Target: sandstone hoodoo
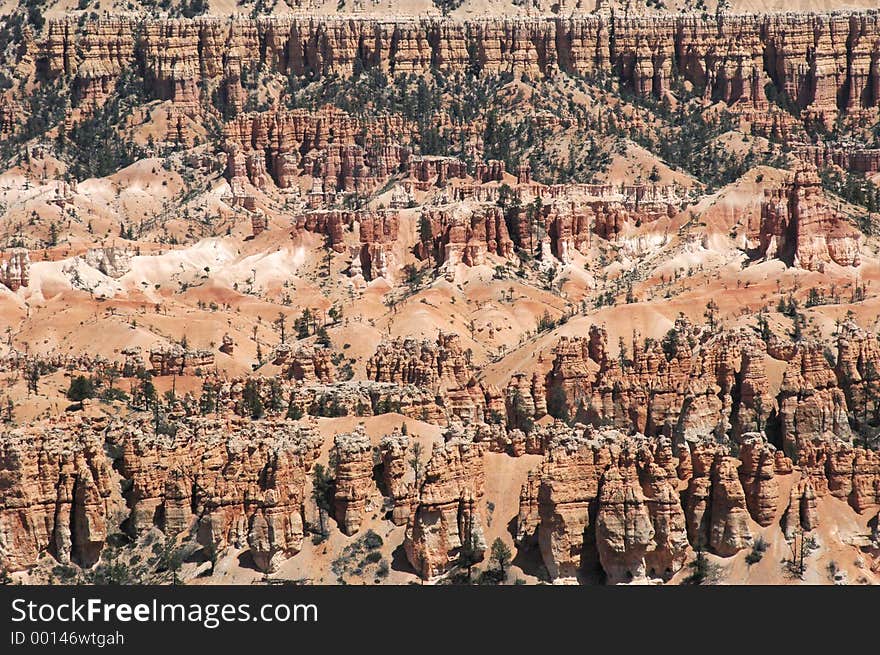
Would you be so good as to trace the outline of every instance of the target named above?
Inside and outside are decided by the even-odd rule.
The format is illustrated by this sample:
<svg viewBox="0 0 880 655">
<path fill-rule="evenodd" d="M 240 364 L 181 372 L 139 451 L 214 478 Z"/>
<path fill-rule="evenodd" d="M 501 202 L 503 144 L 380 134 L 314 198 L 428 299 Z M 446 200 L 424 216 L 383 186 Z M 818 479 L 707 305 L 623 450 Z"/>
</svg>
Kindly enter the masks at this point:
<svg viewBox="0 0 880 655">
<path fill-rule="evenodd" d="M 765 527 L 780 522 L 789 539 L 797 528 L 810 531 L 817 527 L 817 494 L 807 467 L 800 471 L 801 481 L 793 484 L 788 509 L 779 515 L 779 486 L 792 472 L 778 473 L 774 470 L 772 450 L 760 437 L 751 436 L 742 447 L 742 463 L 729 455 L 723 447 L 706 442 L 693 447 L 693 473 L 680 497 L 661 466 L 656 463 L 664 444 L 642 437 L 631 438 L 611 430 L 599 431 L 588 429 L 582 434 L 575 432 L 549 442 L 543 462 L 522 488 L 517 533 L 519 542 L 526 547 L 535 534 L 543 560 L 553 578 L 576 577 L 600 570 L 608 580 L 620 582 L 649 577 L 668 578 L 683 567 L 690 553 L 701 548 L 727 558 L 749 548 L 754 540 L 752 522 Z M 826 489 L 831 479 L 824 471 L 817 473 Z M 799 461 L 814 461 L 805 452 Z"/>
<path fill-rule="evenodd" d="M 861 238 L 859 231 L 834 209 L 823 193 L 817 171 L 812 168 L 801 168 L 795 172 L 793 182 L 780 189 L 766 192 L 761 211 L 760 248 L 764 256 L 770 258 L 776 257 L 791 265 L 815 271 L 824 271 L 825 264 L 833 262 L 842 266 L 858 266 L 860 262 L 859 246 Z"/>
<path fill-rule="evenodd" d="M 414 480 L 409 480 L 410 465 L 407 459 L 411 443 L 407 435 L 398 433 L 384 437 L 380 444 L 380 450 L 382 461 L 382 472 L 385 489 L 393 504 L 391 515 L 391 521 L 396 525 L 405 525 L 409 518 L 413 501 L 414 489 Z"/>
<path fill-rule="evenodd" d="M 447 571 L 456 561 L 463 549 L 469 549 L 475 557 L 481 557 L 487 547 L 484 536 L 480 507 L 484 491 L 483 448 L 477 444 L 457 439 L 453 439 L 442 444 L 436 444 L 426 465 L 423 480 L 418 481 L 418 499 L 407 525 L 404 546 L 408 560 L 420 575 L 426 578 L 433 578 Z"/>
<path fill-rule="evenodd" d="M 715 16 L 665 15 L 633 20 L 621 12 L 609 16 L 603 14 L 445 23 L 439 18 L 406 18 L 400 20 L 317 18 L 286 17 L 229 22 L 208 18 L 185 21 L 119 18 L 90 23 L 79 29 L 73 19 L 51 21 L 36 54 L 38 64 L 50 77 L 68 76 L 78 80 L 81 103 L 96 103 L 124 69 L 137 60 L 142 61 L 155 93 L 195 114 L 200 111 L 199 88 L 206 80 L 224 84 L 227 98 L 241 93 L 241 71 L 264 65 L 286 75 L 351 75 L 357 67 L 377 67 L 402 73 L 426 74 L 433 66 L 446 73 L 463 72 L 475 63 L 484 74 L 512 69 L 532 76 L 550 75 L 555 69 L 582 76 L 615 71 L 639 96 L 662 95 L 670 90 L 675 73 L 682 73 L 712 97 L 758 109 L 767 108 L 766 84 L 771 81 L 783 90 L 785 100 L 823 121 L 833 121 L 841 110 L 854 113 L 877 105 L 876 74 L 871 65 L 871 44 L 876 42 L 878 26 L 875 14 L 825 16 L 813 14 Z M 322 133 L 287 119 L 276 122 L 318 140 Z M 812 67 L 804 66 L 814 49 L 822 55 Z M 265 134 L 271 129 L 265 123 L 257 128 Z"/>
<path fill-rule="evenodd" d="M 854 584 L 880 584 L 877 514 L 880 504 L 880 12 L 832 7 L 829 0 L 797 0 L 783 13 L 756 13 L 755 2 L 601 2 L 414 1 L 401 8 L 385 2 L 203 3 L 163 2 L 162 12 L 133 0 L 124 13 L 33 1 L 8 5 L 0 41 L 0 582 L 162 584 Z"/>
<path fill-rule="evenodd" d="M 358 531 L 365 514 L 367 501 L 373 487 L 372 473 L 373 465 L 372 448 L 369 438 L 361 427 L 352 433 L 336 435 L 334 442 L 333 458 L 335 459 L 335 495 L 334 499 L 335 515 L 344 534 L 351 535 Z"/>
<path fill-rule="evenodd" d="M 28 251 L 19 249 L 11 252 L 7 257 L 0 260 L 0 282 L 13 292 L 17 291 L 22 287 L 27 287 L 29 282 L 30 260 Z"/>
<path fill-rule="evenodd" d="M 589 338 L 559 338 L 552 367 L 547 374 L 546 402 L 567 417 L 613 425 L 619 429 L 639 431 L 650 436 L 663 435 L 680 440 L 692 435 L 731 431 L 740 441 L 755 430 L 773 429 L 776 433 L 776 446 L 791 455 L 802 441 L 829 437 L 852 438 L 849 417 L 860 410 L 857 403 L 848 404 L 845 389 L 854 391 L 863 404 L 872 409 L 875 403 L 859 390 L 873 387 L 874 367 L 870 363 L 873 351 L 866 351 L 861 365 L 854 364 L 854 349 L 874 348 L 878 337 L 865 335 L 857 326 L 842 327 L 838 341 L 839 358 L 829 355 L 831 346 L 815 341 L 802 340 L 785 346 L 777 337 L 766 342 L 752 330 L 713 331 L 707 326 L 695 327 L 680 316 L 661 342 L 647 338 L 642 344 L 634 334 L 629 358 L 612 363 L 607 357 L 607 335 L 601 327 L 592 325 Z M 775 395 L 771 393 L 768 370 L 783 370 Z"/>
<path fill-rule="evenodd" d="M 35 432 L 28 429 L 4 435 L 4 470 L 9 474 L 10 492 L 1 509 L 6 567 L 30 567 L 46 552 L 62 563 L 73 561 L 88 568 L 97 562 L 108 535 L 125 527 L 136 537 L 157 528 L 170 536 L 193 529 L 202 544 L 221 553 L 228 548 L 249 548 L 257 566 L 269 572 L 301 549 L 303 537 L 302 505 L 307 472 L 320 444 L 314 431 L 289 424 L 266 425 L 196 421 L 181 427 L 176 435 L 154 435 L 149 425 L 128 425 L 96 419 L 82 422 L 59 422 Z M 113 462 L 105 452 L 113 452 L 118 458 Z M 67 482 L 57 487 L 58 478 Z"/>
</svg>

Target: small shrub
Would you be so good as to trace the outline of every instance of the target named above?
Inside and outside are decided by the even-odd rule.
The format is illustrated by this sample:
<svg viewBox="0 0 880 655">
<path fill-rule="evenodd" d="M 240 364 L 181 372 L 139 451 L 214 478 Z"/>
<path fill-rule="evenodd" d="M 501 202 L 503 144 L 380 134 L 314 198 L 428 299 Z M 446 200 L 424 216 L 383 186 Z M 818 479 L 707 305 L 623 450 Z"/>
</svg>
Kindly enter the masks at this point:
<svg viewBox="0 0 880 655">
<path fill-rule="evenodd" d="M 369 550 L 374 550 L 379 548 L 385 543 L 381 536 L 376 533 L 372 530 L 369 530 L 365 535 L 363 539 L 364 546 Z"/>
<path fill-rule="evenodd" d="M 768 547 L 768 545 L 762 537 L 758 537 L 754 543 L 752 551 L 746 555 L 745 561 L 751 566 L 751 565 L 761 561 L 762 558 Z"/>
</svg>

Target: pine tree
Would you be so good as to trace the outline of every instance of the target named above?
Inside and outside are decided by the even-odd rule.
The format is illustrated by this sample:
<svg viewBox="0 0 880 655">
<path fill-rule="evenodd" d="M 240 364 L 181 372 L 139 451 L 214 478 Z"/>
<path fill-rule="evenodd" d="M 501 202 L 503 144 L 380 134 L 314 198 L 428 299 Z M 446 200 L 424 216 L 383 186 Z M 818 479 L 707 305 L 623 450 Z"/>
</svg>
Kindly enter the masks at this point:
<svg viewBox="0 0 880 655">
<path fill-rule="evenodd" d="M 332 508 L 332 500 L 335 493 L 335 480 L 322 464 L 316 464 L 313 473 L 313 488 L 312 497 L 318 509 L 320 526 L 320 532 L 321 536 L 326 536 L 325 515 L 330 515 Z"/>
<path fill-rule="evenodd" d="M 493 563 L 495 563 L 500 570 L 502 581 L 506 576 L 506 570 L 512 559 L 512 554 L 510 548 L 498 537 L 493 543 L 491 549 L 491 559 Z"/>
<path fill-rule="evenodd" d="M 243 406 L 248 415 L 254 420 L 262 418 L 264 414 L 264 409 L 257 385 L 256 380 L 250 379 L 246 383 L 243 391 L 242 400 Z"/>
</svg>

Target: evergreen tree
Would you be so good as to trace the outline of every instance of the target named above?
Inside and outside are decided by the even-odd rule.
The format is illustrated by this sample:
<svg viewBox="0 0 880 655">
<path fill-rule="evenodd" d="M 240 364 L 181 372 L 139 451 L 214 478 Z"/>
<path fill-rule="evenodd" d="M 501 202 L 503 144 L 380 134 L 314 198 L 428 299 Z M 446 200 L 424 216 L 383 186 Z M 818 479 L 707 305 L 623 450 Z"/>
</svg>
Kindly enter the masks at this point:
<svg viewBox="0 0 880 655">
<path fill-rule="evenodd" d="M 506 576 L 506 570 L 512 559 L 512 554 L 510 549 L 499 537 L 494 540 L 491 549 L 491 560 L 500 570 L 502 581 Z"/>
<path fill-rule="evenodd" d="M 264 409 L 256 381 L 249 378 L 245 385 L 242 395 L 242 403 L 245 411 L 250 418 L 254 420 L 262 419 L 264 413 Z"/>
<path fill-rule="evenodd" d="M 325 515 L 329 516 L 332 510 L 332 504 L 335 493 L 335 480 L 331 474 L 321 463 L 315 465 L 313 475 L 313 488 L 312 497 L 318 509 L 320 526 L 320 532 L 321 536 L 326 536 Z"/>
<path fill-rule="evenodd" d="M 71 381 L 67 393 L 67 398 L 72 401 L 79 402 L 94 397 L 95 391 L 93 380 L 84 376 L 76 376 Z"/>
</svg>

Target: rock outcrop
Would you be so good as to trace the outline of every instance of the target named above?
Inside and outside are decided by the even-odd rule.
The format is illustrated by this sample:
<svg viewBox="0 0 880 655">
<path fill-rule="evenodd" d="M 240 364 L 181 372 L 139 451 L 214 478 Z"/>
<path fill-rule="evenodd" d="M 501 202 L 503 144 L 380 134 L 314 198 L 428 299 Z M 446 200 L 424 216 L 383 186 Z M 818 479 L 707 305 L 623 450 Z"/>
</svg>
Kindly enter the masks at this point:
<svg viewBox="0 0 880 655">
<path fill-rule="evenodd" d="M 730 556 L 750 545 L 752 537 L 745 494 L 738 478 L 737 462 L 718 444 L 700 443 L 693 452 L 693 475 L 680 498 L 668 441 L 624 436 L 616 430 L 574 429 L 556 434 L 548 444 L 542 465 L 530 474 L 521 492 L 517 531 L 517 542 L 527 548 L 535 536 L 551 578 L 577 577 L 601 569 L 609 582 L 625 582 L 650 577 L 669 578 L 685 564 L 690 547 L 708 549 L 722 556 Z"/>
<path fill-rule="evenodd" d="M 596 541 L 600 563 L 611 584 L 645 577 L 645 554 L 654 547 L 655 532 L 650 512 L 639 482 L 637 472 L 634 465 L 621 470 L 613 466 L 607 469 L 602 477 L 596 522 Z"/>
<path fill-rule="evenodd" d="M 468 266 L 476 266 L 489 263 L 488 254 L 507 259 L 513 256 L 513 242 L 508 233 L 507 226 L 500 208 L 494 204 L 475 207 L 458 206 L 454 209 L 442 209 L 423 212 L 420 220 L 430 227 L 431 243 L 424 243 L 427 234 L 422 235 L 423 241 L 422 246 L 430 252 L 437 263 L 443 265 L 450 274 L 459 262 Z"/>
<path fill-rule="evenodd" d="M 0 282 L 13 292 L 17 291 L 22 287 L 28 287 L 30 276 L 30 260 L 28 251 L 23 249 L 14 249 L 10 251 L 8 258 L 0 259 Z"/>
<path fill-rule="evenodd" d="M 405 124 L 400 116 L 381 115 L 367 118 L 352 116 L 338 108 L 327 106 L 315 111 L 300 109 L 282 111 L 273 109 L 263 112 L 240 114 L 224 127 L 227 156 L 227 175 L 230 182 L 248 182 L 261 190 L 272 184 L 282 190 L 296 188 L 301 177 L 313 186 L 308 200 L 314 208 L 332 204 L 338 194 L 353 193 L 367 194 L 408 165 L 410 152 L 408 146 L 414 126 Z"/>
<path fill-rule="evenodd" d="M 112 525 L 114 475 L 111 462 L 105 454 L 101 437 L 102 421 L 80 425 L 65 421 L 33 431 L 21 429 L 2 434 L 0 444 L 0 563 L 9 571 L 21 570 L 33 564 L 45 553 L 50 553 L 61 563 L 75 563 L 88 568 L 96 562 Z"/>
<path fill-rule="evenodd" d="M 852 437 L 847 414 L 871 416 L 875 405 L 874 390 L 880 382 L 874 367 L 876 337 L 851 326 L 843 329 L 838 340 L 839 360 L 836 365 L 827 360 L 823 342 L 808 340 L 784 344 L 776 338 L 769 346 L 750 330 L 712 331 L 707 325 L 699 329 L 681 317 L 661 341 L 634 337 L 630 351 L 624 346 L 616 361 L 609 361 L 607 336 L 603 328 L 591 325 L 589 338 L 561 337 L 555 347 L 553 365 L 546 377 L 546 403 L 557 416 L 561 411 L 578 420 L 654 436 L 671 436 L 679 446 L 683 440 L 698 440 L 710 435 L 730 435 L 739 442 L 745 434 L 772 428 L 778 433 L 778 445 L 788 457 L 796 453 L 801 441 L 834 437 L 846 440 Z M 534 397 L 522 383 L 523 374 L 514 374 L 508 388 L 516 390 L 525 410 L 530 410 Z M 768 375 L 770 364 L 784 367 L 783 380 L 772 393 Z"/>
<path fill-rule="evenodd" d="M 421 74 L 435 68 L 447 73 L 476 70 L 489 74 L 509 69 L 533 76 L 549 76 L 559 71 L 582 75 L 613 74 L 640 95 L 663 96 L 677 73 L 708 95 L 738 109 L 767 110 L 766 84 L 772 82 L 785 101 L 818 122 L 830 126 L 841 111 L 855 113 L 879 105 L 877 73 L 873 58 L 880 22 L 875 12 L 868 13 L 733 15 L 661 14 L 635 18 L 625 12 L 453 21 L 436 18 L 403 18 L 390 21 L 366 18 L 284 16 L 231 20 L 201 17 L 190 20 L 113 17 L 78 27 L 73 18 L 50 22 L 35 62 L 46 77 L 68 76 L 75 79 L 81 103 L 98 103 L 124 70 L 137 61 L 143 62 L 144 76 L 153 94 L 193 113 L 201 111 L 201 88 L 219 88 L 233 107 L 242 105 L 242 71 L 264 68 L 283 75 L 348 76 L 361 69 Z"/>
<path fill-rule="evenodd" d="M 714 552 L 722 556 L 730 556 L 752 544 L 752 536 L 748 520 L 749 516 L 744 492 L 737 474 L 737 466 L 733 458 L 716 456 L 712 471 L 712 490 L 711 519 L 709 529 L 709 545 Z"/>
<path fill-rule="evenodd" d="M 739 476 L 745 495 L 746 502 L 750 515 L 760 525 L 765 527 L 770 525 L 775 519 L 780 494 L 775 463 L 776 459 L 776 454 L 773 448 L 765 443 L 761 437 L 757 436 L 745 440 L 741 447 L 739 458 L 742 463 L 739 469 Z"/>
<path fill-rule="evenodd" d="M 149 360 L 152 367 L 153 374 L 158 376 L 181 375 L 194 375 L 198 371 L 205 372 L 214 365 L 214 353 L 207 350 L 197 350 L 187 349 L 176 344 L 166 347 L 153 348 L 150 352 Z"/>
<path fill-rule="evenodd" d="M 460 337 L 452 333 L 440 333 L 434 343 L 426 340 L 420 342 L 410 338 L 381 343 L 366 365 L 367 378 L 379 382 L 392 382 L 398 384 L 411 384 L 435 390 L 465 387 L 473 376 L 473 371 L 461 346 Z"/>
<path fill-rule="evenodd" d="M 336 379 L 333 365 L 331 361 L 331 352 L 326 348 L 305 345 L 295 346 L 285 343 L 276 347 L 272 360 L 274 364 L 282 367 L 282 376 L 286 379 L 300 381 L 307 384 L 313 384 L 317 383 L 330 384 Z"/>
<path fill-rule="evenodd" d="M 194 529 L 200 542 L 218 554 L 229 548 L 248 548 L 258 568 L 273 572 L 280 562 L 300 551 L 304 534 L 302 511 L 306 476 L 322 442 L 313 428 L 288 422 L 262 422 L 191 419 L 180 422 L 175 435 L 157 434 L 150 419 L 121 422 L 84 418 L 23 428 L 0 435 L 0 485 L 5 489 L 0 505 L 0 556 L 6 569 L 17 570 L 32 566 L 46 552 L 61 562 L 90 567 L 98 560 L 108 534 L 124 528 L 136 537 L 156 528 L 171 536 Z"/>
<path fill-rule="evenodd" d="M 87 251 L 84 257 L 85 262 L 90 266 L 98 270 L 102 273 L 113 278 L 118 278 L 122 276 L 131 269 L 131 256 L 126 250 L 115 247 L 102 247 L 100 248 L 92 248 Z"/>
<path fill-rule="evenodd" d="M 447 571 L 457 560 L 463 546 L 467 546 L 478 559 L 486 548 L 479 505 L 484 493 L 483 446 L 463 439 L 452 439 L 443 443 L 436 443 L 419 487 L 418 500 L 406 528 L 404 547 L 408 560 L 420 575 L 429 580 Z"/>
<path fill-rule="evenodd" d="M 155 526 L 173 533 L 179 531 L 192 519 L 196 520 L 199 541 L 219 553 L 229 548 L 248 547 L 256 565 L 263 571 L 274 571 L 281 562 L 300 551 L 304 535 L 302 510 L 307 472 L 317 455 L 321 440 L 313 428 L 282 421 L 274 423 L 241 421 L 231 424 L 202 420 L 181 427 L 174 437 L 141 433 L 125 438 L 116 446 L 122 449 L 120 472 L 131 484 L 128 501 L 131 508 L 129 527 L 134 534 L 139 534 Z"/>
<path fill-rule="evenodd" d="M 365 513 L 368 499 L 375 486 L 372 479 L 373 460 L 371 443 L 362 425 L 357 427 L 352 433 L 336 435 L 334 439 L 335 479 L 334 514 L 342 532 L 347 535 L 352 535 L 358 532 Z"/>
<path fill-rule="evenodd" d="M 364 215 L 360 220 L 359 227 L 361 248 L 358 255 L 360 260 L 360 269 L 366 280 L 373 280 L 381 277 L 392 284 L 397 268 L 394 249 L 399 237 L 399 216 L 396 211 L 383 211 L 373 214 Z"/>
<path fill-rule="evenodd" d="M 408 436 L 397 432 L 382 439 L 379 446 L 379 450 L 382 462 L 382 478 L 385 493 L 392 501 L 391 520 L 396 525 L 405 525 L 409 519 L 414 499 L 414 482 L 409 474 L 411 470 L 409 459 L 410 440 Z"/>
<path fill-rule="evenodd" d="M 826 264 L 833 262 L 842 266 L 859 266 L 861 233 L 832 206 L 825 196 L 816 169 L 806 167 L 797 171 L 792 182 L 781 189 L 765 191 L 765 198 L 762 204 L 759 240 L 761 254 L 766 258 L 777 258 L 792 266 L 814 271 L 824 271 Z"/>
</svg>

